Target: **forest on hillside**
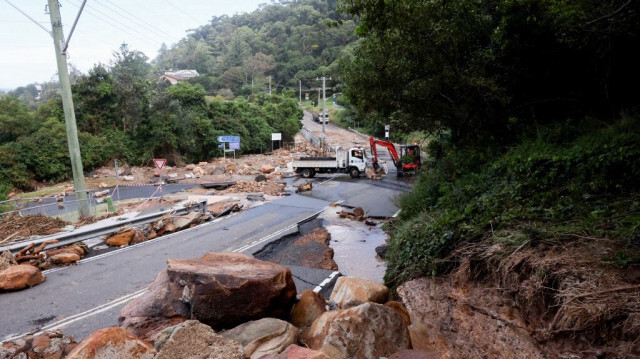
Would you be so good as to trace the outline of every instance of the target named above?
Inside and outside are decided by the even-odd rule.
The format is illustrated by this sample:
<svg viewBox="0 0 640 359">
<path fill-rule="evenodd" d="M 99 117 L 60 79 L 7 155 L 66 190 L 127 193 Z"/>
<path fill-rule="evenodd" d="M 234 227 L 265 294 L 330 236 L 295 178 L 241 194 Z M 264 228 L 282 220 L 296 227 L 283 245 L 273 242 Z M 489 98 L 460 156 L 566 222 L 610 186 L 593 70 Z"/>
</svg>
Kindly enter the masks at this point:
<svg viewBox="0 0 640 359">
<path fill-rule="evenodd" d="M 320 83 L 316 76 L 332 76 L 336 79 L 338 58 L 345 56 L 356 43 L 355 23 L 349 16 L 336 13 L 335 1 L 303 0 L 292 2 L 274 2 L 253 12 L 231 16 L 213 17 L 210 23 L 192 31 L 181 41 L 169 47 L 163 46 L 154 60 L 125 44 L 115 51 L 109 64 L 96 64 L 86 75 L 71 67 L 72 90 L 85 172 L 117 158 L 132 165 L 148 164 L 152 157 L 166 157 L 173 163 L 200 161 L 223 155 L 215 138 L 220 135 L 240 135 L 242 153 L 258 153 L 270 147 L 270 133 L 282 132 L 284 141 L 291 141 L 299 129 L 302 112 L 298 106 L 295 91 L 299 87 L 316 89 Z M 35 181 L 56 182 L 70 177 L 70 164 L 67 153 L 63 111 L 57 82 L 42 84 L 42 93 L 38 94 L 35 84 L 23 86 L 0 98 L 0 197 L 13 187 L 29 189 Z M 173 86 L 157 79 L 167 70 L 194 69 L 201 75 Z M 327 85 L 334 86 L 340 82 L 334 80 Z M 269 77 L 272 84 L 272 91 L 269 95 Z"/>
</svg>

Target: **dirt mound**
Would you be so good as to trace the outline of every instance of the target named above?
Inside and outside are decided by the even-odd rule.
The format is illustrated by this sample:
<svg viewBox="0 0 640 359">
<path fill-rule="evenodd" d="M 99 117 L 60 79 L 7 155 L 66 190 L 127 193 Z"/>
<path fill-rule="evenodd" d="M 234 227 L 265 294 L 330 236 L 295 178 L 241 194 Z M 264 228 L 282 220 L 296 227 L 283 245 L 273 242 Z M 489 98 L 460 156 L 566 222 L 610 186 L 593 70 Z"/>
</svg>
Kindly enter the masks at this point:
<svg viewBox="0 0 640 359">
<path fill-rule="evenodd" d="M 614 254 L 618 249 L 613 247 L 615 242 L 603 239 L 591 238 L 577 240 L 565 240 L 554 243 L 539 242 L 533 245 L 528 241 L 516 248 L 500 242 L 486 240 L 458 249 L 451 255 L 449 263 L 459 263 L 452 273 L 456 285 L 463 288 L 471 283 L 480 283 L 492 288 L 500 288 L 503 293 L 514 301 L 514 307 L 519 308 L 528 324 L 531 335 L 555 358 L 570 352 L 580 356 L 589 354 L 595 357 L 599 354 L 614 357 L 640 357 L 640 348 L 637 343 L 640 333 L 640 278 L 632 274 L 639 269 L 629 267 L 624 270 L 610 263 Z"/>
<path fill-rule="evenodd" d="M 50 235 L 61 231 L 61 229 L 70 223 L 60 219 L 39 214 L 26 216 L 22 216 L 16 213 L 0 216 L 0 244 L 5 245 L 9 243 L 20 241 L 33 235 Z"/>
<path fill-rule="evenodd" d="M 255 192 L 261 192 L 268 195 L 277 196 L 281 195 L 283 193 L 285 185 L 283 183 L 270 181 L 265 182 L 245 181 L 239 181 L 234 185 L 220 193 L 232 193 Z"/>
</svg>

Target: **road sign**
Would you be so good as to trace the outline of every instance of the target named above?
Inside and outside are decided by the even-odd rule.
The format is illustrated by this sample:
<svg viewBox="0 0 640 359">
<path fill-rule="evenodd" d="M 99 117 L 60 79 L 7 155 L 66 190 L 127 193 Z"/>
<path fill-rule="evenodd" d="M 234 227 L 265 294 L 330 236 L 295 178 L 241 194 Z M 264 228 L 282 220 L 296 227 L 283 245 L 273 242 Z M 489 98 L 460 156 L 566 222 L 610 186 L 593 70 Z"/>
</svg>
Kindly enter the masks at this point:
<svg viewBox="0 0 640 359">
<path fill-rule="evenodd" d="M 240 148 L 240 143 L 238 142 L 230 142 L 229 145 L 229 149 L 235 150 L 239 150 Z"/>
<path fill-rule="evenodd" d="M 224 142 L 223 144 L 219 144 L 218 147 L 219 148 L 225 148 Z"/>
<path fill-rule="evenodd" d="M 281 139 L 281 133 L 272 133 L 271 136 L 272 137 L 272 141 L 280 141 Z"/>
<path fill-rule="evenodd" d="M 165 159 L 153 159 L 153 161 L 156 166 L 159 170 L 162 170 L 164 166 L 165 165 L 167 160 Z"/>
<path fill-rule="evenodd" d="M 218 136 L 217 139 L 218 142 L 240 142 L 240 137 L 238 136 Z"/>
</svg>

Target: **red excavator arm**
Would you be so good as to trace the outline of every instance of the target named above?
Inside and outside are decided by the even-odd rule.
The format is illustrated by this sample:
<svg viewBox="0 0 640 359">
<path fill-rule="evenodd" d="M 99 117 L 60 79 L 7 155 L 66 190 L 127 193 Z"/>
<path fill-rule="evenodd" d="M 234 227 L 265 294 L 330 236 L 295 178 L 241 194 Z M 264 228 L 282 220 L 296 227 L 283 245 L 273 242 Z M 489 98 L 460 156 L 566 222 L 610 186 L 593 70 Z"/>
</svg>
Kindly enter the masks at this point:
<svg viewBox="0 0 640 359">
<path fill-rule="evenodd" d="M 373 158 L 372 160 L 374 168 L 379 168 L 377 153 L 376 145 L 382 146 L 388 149 L 391 156 L 393 162 L 396 167 L 399 168 L 400 162 L 397 151 L 396 152 L 395 146 L 391 143 L 386 141 L 378 140 L 370 136 L 370 144 Z"/>
<path fill-rule="evenodd" d="M 393 163 L 399 172 L 412 171 L 416 170 L 420 167 L 421 163 L 419 155 L 419 147 L 416 145 L 401 146 L 401 149 L 412 151 L 409 153 L 414 160 L 409 163 L 402 163 L 395 146 L 391 142 L 380 140 L 370 137 L 370 142 L 372 154 L 372 162 L 375 169 L 379 167 L 376 147 L 379 145 L 387 148 L 391 156 Z"/>
</svg>

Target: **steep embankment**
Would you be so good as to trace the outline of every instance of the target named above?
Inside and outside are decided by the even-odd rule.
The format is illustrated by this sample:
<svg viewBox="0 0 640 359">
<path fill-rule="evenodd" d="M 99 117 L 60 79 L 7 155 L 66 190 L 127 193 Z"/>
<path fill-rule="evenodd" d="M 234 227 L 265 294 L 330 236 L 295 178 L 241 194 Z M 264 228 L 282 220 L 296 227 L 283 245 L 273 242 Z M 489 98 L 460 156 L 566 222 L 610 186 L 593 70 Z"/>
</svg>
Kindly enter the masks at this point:
<svg viewBox="0 0 640 359">
<path fill-rule="evenodd" d="M 464 356 L 475 351 L 489 355 L 495 350 L 517 349 L 523 345 L 515 336 L 497 336 L 490 330 L 481 331 L 480 318 L 489 318 L 498 328 L 511 327 L 524 332 L 540 355 L 559 357 L 563 353 L 572 353 L 581 357 L 608 355 L 615 357 L 639 357 L 637 340 L 640 335 L 640 220 L 640 139 L 637 119 L 626 118 L 613 126 L 585 124 L 562 125 L 540 131 L 538 139 L 525 142 L 501 154 L 478 149 L 454 151 L 441 143 L 432 146 L 432 153 L 440 155 L 420 178 L 413 193 L 402 200 L 402 217 L 391 229 L 387 283 L 397 287 L 409 279 L 425 276 L 436 277 L 403 284 L 399 292 L 409 300 L 412 287 L 428 288 L 419 295 L 440 303 L 439 310 L 431 310 L 427 322 L 435 324 L 424 330 L 433 348 Z"/>
</svg>

